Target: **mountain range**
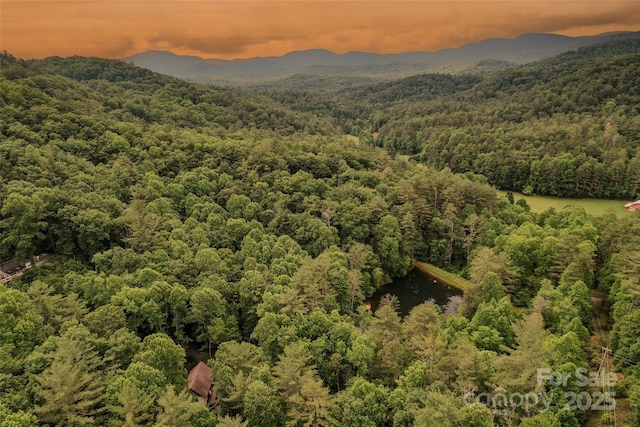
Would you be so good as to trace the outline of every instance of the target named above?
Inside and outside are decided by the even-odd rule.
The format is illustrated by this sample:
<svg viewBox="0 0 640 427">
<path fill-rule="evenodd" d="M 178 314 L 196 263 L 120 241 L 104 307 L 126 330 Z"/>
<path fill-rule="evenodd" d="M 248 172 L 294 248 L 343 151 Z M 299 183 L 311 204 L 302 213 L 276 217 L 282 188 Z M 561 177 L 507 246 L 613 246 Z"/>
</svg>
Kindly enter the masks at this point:
<svg viewBox="0 0 640 427">
<path fill-rule="evenodd" d="M 250 85 L 271 84 L 297 75 L 314 76 L 329 76 L 341 78 L 358 78 L 376 80 L 399 78 L 421 73 L 432 72 L 456 73 L 473 71 L 477 72 L 519 65 L 586 46 L 623 38 L 640 38 L 640 32 L 618 32 L 589 36 L 573 37 L 554 34 L 526 34 L 510 39 L 505 38 L 487 39 L 479 42 L 433 52 L 411 52 L 395 54 L 381 54 L 358 52 L 339 54 L 321 49 L 296 51 L 280 56 L 228 60 L 216 59 L 206 59 L 195 56 L 184 56 L 165 51 L 148 51 L 122 59 L 136 65 L 164 74 L 188 80 L 209 83 L 246 86 Z"/>
</svg>

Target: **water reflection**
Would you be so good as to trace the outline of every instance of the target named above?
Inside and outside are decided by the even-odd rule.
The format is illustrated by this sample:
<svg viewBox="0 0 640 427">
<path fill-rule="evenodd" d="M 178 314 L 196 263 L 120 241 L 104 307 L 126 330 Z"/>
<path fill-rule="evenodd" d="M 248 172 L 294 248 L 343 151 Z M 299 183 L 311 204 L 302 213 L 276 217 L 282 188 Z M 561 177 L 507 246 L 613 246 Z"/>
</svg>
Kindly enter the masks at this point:
<svg viewBox="0 0 640 427">
<path fill-rule="evenodd" d="M 372 297 L 365 302 L 371 303 L 371 309 L 375 311 L 379 304 L 381 297 L 388 294 L 398 297 L 400 314 L 403 316 L 407 315 L 413 307 L 426 302 L 436 304 L 441 307 L 442 311 L 446 315 L 456 314 L 459 306 L 462 300 L 462 291 L 442 283 L 426 273 L 416 268 L 403 277 L 395 279 L 394 281 L 378 289 Z"/>
</svg>

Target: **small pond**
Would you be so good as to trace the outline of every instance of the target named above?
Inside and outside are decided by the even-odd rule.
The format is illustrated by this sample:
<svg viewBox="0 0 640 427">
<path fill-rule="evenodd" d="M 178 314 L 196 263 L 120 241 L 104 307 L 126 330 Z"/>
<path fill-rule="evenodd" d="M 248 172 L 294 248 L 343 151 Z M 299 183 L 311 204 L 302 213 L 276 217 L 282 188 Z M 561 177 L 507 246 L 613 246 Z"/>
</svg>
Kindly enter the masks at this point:
<svg viewBox="0 0 640 427">
<path fill-rule="evenodd" d="M 462 291 L 440 282 L 428 274 L 414 267 L 406 276 L 394 279 L 392 282 L 379 288 L 371 298 L 365 301 L 370 304 L 373 311 L 378 307 L 381 297 L 388 294 L 398 297 L 400 316 L 406 316 L 412 308 L 423 303 L 428 302 L 439 305 L 445 315 L 456 314 L 459 306 L 462 300 Z"/>
</svg>

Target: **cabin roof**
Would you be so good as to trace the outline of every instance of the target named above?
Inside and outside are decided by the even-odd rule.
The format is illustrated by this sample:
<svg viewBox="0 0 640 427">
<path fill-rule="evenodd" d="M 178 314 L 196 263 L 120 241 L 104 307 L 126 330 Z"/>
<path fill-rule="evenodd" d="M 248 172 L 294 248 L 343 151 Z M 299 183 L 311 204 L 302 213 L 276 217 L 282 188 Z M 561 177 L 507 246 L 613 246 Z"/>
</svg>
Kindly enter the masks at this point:
<svg viewBox="0 0 640 427">
<path fill-rule="evenodd" d="M 188 374 L 188 385 L 190 390 L 191 390 L 200 396 L 208 397 L 213 383 L 210 367 L 203 362 L 199 362 Z"/>
</svg>

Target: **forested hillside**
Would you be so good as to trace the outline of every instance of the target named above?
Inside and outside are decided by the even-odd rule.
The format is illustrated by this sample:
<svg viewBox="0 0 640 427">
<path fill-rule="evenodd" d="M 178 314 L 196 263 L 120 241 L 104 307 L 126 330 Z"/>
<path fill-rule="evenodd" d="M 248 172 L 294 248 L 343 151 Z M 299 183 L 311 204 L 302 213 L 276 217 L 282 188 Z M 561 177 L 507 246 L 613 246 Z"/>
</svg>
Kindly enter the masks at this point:
<svg viewBox="0 0 640 427">
<path fill-rule="evenodd" d="M 190 84 L 115 61 L 92 58 L 56 58 L 25 62 L 4 53 L 0 70 L 0 259 L 28 260 L 47 252 L 49 260 L 0 285 L 0 426 L 399 426 L 579 426 L 594 420 L 605 426 L 615 414 L 610 396 L 601 394 L 604 412 L 575 404 L 577 394 L 606 391 L 581 384 L 577 369 L 596 372 L 601 364 L 622 373 L 606 393 L 613 391 L 629 425 L 640 425 L 639 268 L 640 216 L 594 218 L 576 207 L 534 214 L 523 201 L 498 196 L 485 177 L 467 171 L 463 176 L 390 153 L 372 143 L 372 137 L 358 139 L 342 131 L 367 125 L 365 101 L 353 99 L 359 92 L 325 105 L 318 94 L 301 94 L 294 106 L 294 94 L 266 94 Z M 465 294 L 460 315 L 444 317 L 437 306 L 423 303 L 402 319 L 393 298 L 385 299 L 373 314 L 362 303 L 383 283 L 407 273 L 417 258 L 463 274 L 474 284 Z M 373 117 L 382 145 L 391 150 L 392 131 L 401 121 L 386 114 L 423 111 L 418 118 L 405 117 L 405 122 L 466 118 L 465 108 L 479 108 L 474 92 L 489 84 L 486 79 L 438 77 L 423 93 L 433 93 L 432 101 L 393 104 L 392 86 L 370 105 L 390 103 Z M 214 411 L 200 405 L 186 388 L 186 375 L 199 359 L 210 365 L 220 402 Z M 591 287 L 606 293 L 611 322 L 591 308 Z M 481 400 L 496 393 L 538 396 L 530 405 Z M 637 135 L 620 136 L 602 152 L 637 146 Z M 599 69 L 616 62 L 623 69 L 634 68 L 633 55 L 604 59 Z M 524 96 L 495 86 L 494 101 Z M 537 370 L 569 376 L 563 383 L 540 377 Z M 430 77 L 409 79 L 419 85 Z M 595 105 L 593 117 L 606 110 Z M 633 100 L 635 87 L 624 95 Z"/>
<path fill-rule="evenodd" d="M 308 92 L 301 96 L 296 92 L 271 94 L 295 109 L 334 117 L 344 130 L 371 144 L 384 147 L 391 153 L 415 155 L 420 161 L 440 169 L 447 167 L 458 174 L 470 171 L 485 176 L 491 184 L 501 189 L 536 194 L 570 197 L 633 198 L 640 196 L 640 111 L 640 40 L 628 39 L 587 47 L 536 63 L 483 75 L 423 75 L 392 82 L 345 89 L 332 95 Z"/>
</svg>

